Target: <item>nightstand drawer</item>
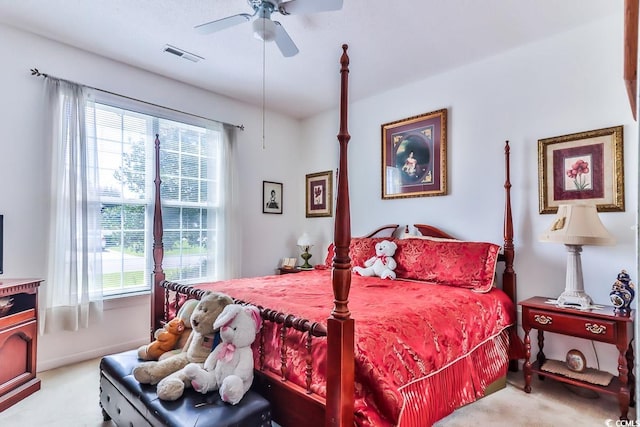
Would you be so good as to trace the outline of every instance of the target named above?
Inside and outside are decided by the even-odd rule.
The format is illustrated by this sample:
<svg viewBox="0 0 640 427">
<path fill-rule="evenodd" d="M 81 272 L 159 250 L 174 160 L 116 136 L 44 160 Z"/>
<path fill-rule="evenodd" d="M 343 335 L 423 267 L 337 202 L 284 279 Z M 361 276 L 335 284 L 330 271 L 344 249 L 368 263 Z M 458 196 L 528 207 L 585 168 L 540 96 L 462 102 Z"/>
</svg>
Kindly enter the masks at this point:
<svg viewBox="0 0 640 427">
<path fill-rule="evenodd" d="M 537 329 L 551 332 L 555 332 L 588 339 L 610 343 L 616 343 L 617 331 L 617 326 L 616 322 L 599 319 L 587 319 L 574 315 L 534 309 L 528 309 L 526 315 L 530 324 Z"/>
</svg>

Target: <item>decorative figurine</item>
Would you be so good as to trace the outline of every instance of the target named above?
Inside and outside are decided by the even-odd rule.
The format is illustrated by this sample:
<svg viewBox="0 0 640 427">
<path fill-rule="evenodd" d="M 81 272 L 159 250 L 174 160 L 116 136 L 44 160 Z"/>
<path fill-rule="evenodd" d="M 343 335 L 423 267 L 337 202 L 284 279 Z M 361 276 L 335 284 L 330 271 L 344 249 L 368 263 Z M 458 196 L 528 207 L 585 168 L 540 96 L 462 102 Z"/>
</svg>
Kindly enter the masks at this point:
<svg viewBox="0 0 640 427">
<path fill-rule="evenodd" d="M 615 307 L 614 312 L 621 315 L 630 315 L 630 306 L 635 295 L 634 284 L 631 282 L 630 277 L 626 270 L 622 270 L 617 276 L 617 280 L 613 284 L 610 294 L 610 299 L 614 307 Z"/>
<path fill-rule="evenodd" d="M 586 363 L 586 359 L 583 353 L 576 349 L 572 349 L 567 353 L 566 358 L 566 364 L 567 368 L 574 372 L 583 372 L 587 369 Z"/>
</svg>

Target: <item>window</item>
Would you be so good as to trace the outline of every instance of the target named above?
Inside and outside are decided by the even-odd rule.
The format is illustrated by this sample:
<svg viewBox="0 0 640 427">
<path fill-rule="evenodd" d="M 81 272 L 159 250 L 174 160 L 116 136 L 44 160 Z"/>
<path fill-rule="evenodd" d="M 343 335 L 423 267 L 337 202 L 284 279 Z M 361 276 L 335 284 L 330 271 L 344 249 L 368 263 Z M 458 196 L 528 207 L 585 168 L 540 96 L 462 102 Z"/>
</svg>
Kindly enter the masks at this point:
<svg viewBox="0 0 640 427">
<path fill-rule="evenodd" d="M 225 205 L 221 184 L 223 141 L 221 126 L 216 123 L 189 123 L 177 113 L 164 111 L 160 116 L 155 110 L 150 114 L 138 105 L 131 109 L 123 108 L 117 101 L 97 99 L 87 105 L 87 129 L 94 129 L 98 150 L 99 197 L 101 204 L 101 229 L 103 292 L 106 296 L 149 290 L 152 282 L 153 208 L 154 199 L 155 155 L 154 141 L 157 133 L 160 141 L 161 188 L 164 234 L 164 256 L 163 267 L 168 280 L 215 278 L 217 274 L 214 255 L 220 239 L 218 220 Z"/>
</svg>

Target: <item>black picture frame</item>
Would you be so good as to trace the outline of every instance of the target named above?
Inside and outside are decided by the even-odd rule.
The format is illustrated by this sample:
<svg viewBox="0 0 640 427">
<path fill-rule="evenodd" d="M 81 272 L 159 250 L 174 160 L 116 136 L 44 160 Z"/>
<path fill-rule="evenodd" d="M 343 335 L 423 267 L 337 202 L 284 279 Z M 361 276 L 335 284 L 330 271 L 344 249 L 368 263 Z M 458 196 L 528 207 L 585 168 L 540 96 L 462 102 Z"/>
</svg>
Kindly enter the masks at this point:
<svg viewBox="0 0 640 427">
<path fill-rule="evenodd" d="M 283 185 L 282 183 L 267 181 L 263 181 L 263 189 L 262 212 L 266 214 L 283 214 Z"/>
</svg>

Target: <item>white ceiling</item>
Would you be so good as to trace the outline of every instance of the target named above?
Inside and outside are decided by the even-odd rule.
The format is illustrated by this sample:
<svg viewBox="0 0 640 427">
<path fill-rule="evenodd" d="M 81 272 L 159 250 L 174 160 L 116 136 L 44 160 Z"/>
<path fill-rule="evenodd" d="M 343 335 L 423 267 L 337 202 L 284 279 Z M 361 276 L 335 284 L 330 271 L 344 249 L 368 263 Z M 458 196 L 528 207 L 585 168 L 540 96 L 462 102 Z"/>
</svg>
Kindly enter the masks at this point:
<svg viewBox="0 0 640 427">
<path fill-rule="evenodd" d="M 273 19 L 281 23 L 300 50 L 299 55 L 284 59 L 273 42 L 265 45 L 266 107 L 299 119 L 337 106 L 341 44 L 348 43 L 351 62 L 350 101 L 360 99 L 556 34 L 615 13 L 623 20 L 623 0 L 344 0 L 343 10 L 305 15 L 273 15 Z M 199 35 L 192 29 L 195 25 L 240 13 L 253 13 L 246 0 L 0 0 L 0 22 L 143 69 L 256 105 L 262 105 L 263 71 L 263 43 L 252 36 L 250 22 L 209 35 Z M 166 43 L 205 58 L 197 64 L 163 52 Z M 55 70 L 40 70 L 64 78 Z M 32 66 L 38 67 L 36 57 Z"/>
</svg>

